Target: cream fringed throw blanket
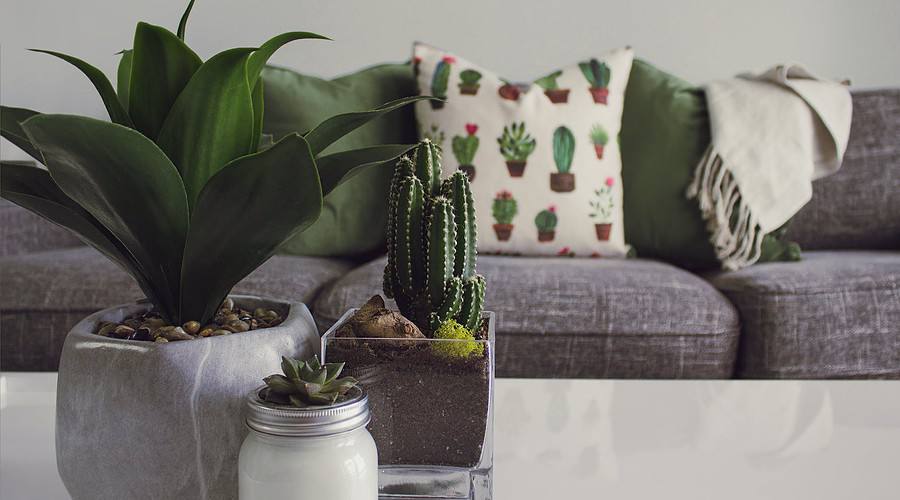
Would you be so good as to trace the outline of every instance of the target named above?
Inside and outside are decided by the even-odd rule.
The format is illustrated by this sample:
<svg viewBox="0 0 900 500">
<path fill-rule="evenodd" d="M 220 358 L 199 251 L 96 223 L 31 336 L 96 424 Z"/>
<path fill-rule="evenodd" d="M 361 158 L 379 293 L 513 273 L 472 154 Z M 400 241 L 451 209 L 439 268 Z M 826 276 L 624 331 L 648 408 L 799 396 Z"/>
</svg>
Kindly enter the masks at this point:
<svg viewBox="0 0 900 500">
<path fill-rule="evenodd" d="M 723 268 L 732 270 L 751 265 L 759 259 L 763 237 L 783 225 L 812 198 L 812 180 L 832 174 L 840 167 L 849 137 L 852 106 L 848 89 L 840 83 L 817 79 L 801 67 L 780 65 L 760 75 L 741 75 L 735 78 L 711 83 L 705 87 L 710 118 L 712 142 L 695 172 L 694 179 L 687 192 L 688 198 L 697 198 L 704 218 L 711 232 L 711 240 Z"/>
</svg>

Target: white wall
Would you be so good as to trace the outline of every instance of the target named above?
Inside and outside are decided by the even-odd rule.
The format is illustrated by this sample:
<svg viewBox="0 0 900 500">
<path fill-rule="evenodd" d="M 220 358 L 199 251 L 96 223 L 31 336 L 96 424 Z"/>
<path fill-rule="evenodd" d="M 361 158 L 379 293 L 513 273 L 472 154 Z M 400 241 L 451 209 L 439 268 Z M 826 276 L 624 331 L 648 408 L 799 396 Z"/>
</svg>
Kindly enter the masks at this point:
<svg viewBox="0 0 900 500">
<path fill-rule="evenodd" d="M 801 62 L 822 76 L 851 79 L 856 87 L 900 86 L 900 0 L 573 0 L 569 1 L 505 0 L 198 0 L 188 28 L 187 42 L 203 57 L 232 46 L 254 46 L 278 32 L 302 29 L 330 35 L 335 42 L 303 41 L 293 43 L 277 53 L 272 62 L 331 77 L 376 62 L 407 59 L 412 40 L 421 40 L 453 51 L 514 80 L 530 80 L 545 71 L 615 46 L 632 45 L 639 56 L 697 83 L 749 70 L 762 69 L 776 62 Z M 49 56 L 24 51 L 29 47 L 56 49 L 85 59 L 114 77 L 118 50 L 129 47 L 136 21 L 143 20 L 175 29 L 186 0 L 0 0 L 0 103 L 43 111 L 104 116 L 102 105 L 90 84 L 74 68 Z M 4 158 L 19 158 L 25 155 L 4 141 L 1 151 Z"/>
</svg>

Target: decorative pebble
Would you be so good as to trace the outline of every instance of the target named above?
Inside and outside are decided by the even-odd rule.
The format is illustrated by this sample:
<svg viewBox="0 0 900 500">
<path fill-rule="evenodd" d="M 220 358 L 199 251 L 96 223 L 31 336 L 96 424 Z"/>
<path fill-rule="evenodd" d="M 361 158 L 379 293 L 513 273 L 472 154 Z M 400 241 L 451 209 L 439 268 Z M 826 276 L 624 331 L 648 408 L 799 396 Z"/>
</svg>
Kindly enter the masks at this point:
<svg viewBox="0 0 900 500">
<path fill-rule="evenodd" d="M 187 333 L 191 335 L 196 335 L 200 330 L 201 326 L 199 322 L 195 321 L 188 321 L 182 325 L 183 330 Z"/>
<path fill-rule="evenodd" d="M 159 343 L 167 343 L 170 341 L 164 337 L 160 336 L 155 339 L 154 342 Z"/>
<path fill-rule="evenodd" d="M 131 336 L 135 331 L 135 329 L 125 324 L 121 324 L 112 329 L 111 335 L 117 338 L 125 339 Z"/>
<path fill-rule="evenodd" d="M 230 335 L 232 332 L 228 330 L 224 329 L 217 329 L 212 332 L 211 335 L 212 336 Z"/>
</svg>

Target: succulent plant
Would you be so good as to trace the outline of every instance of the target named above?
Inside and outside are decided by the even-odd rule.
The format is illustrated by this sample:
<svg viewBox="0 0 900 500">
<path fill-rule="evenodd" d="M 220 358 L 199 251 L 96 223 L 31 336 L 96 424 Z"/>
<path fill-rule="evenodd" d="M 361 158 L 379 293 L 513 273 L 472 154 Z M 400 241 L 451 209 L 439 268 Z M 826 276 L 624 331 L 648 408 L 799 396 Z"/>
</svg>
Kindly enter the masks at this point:
<svg viewBox="0 0 900 500">
<path fill-rule="evenodd" d="M 600 124 L 595 124 L 591 129 L 590 134 L 590 138 L 592 143 L 596 145 L 606 145 L 608 141 L 609 136 L 605 128 Z"/>
<path fill-rule="evenodd" d="M 571 130 L 564 126 L 560 126 L 554 131 L 553 140 L 553 157 L 559 173 L 567 173 L 570 171 L 574 154 L 575 144 L 575 139 Z"/>
<path fill-rule="evenodd" d="M 500 191 L 495 197 L 492 204 L 492 214 L 495 220 L 499 224 L 511 224 L 518 211 L 517 208 L 517 202 L 509 191 Z"/>
<path fill-rule="evenodd" d="M 501 137 L 497 139 L 502 156 L 509 161 L 526 161 L 535 149 L 536 141 L 526 132 L 524 122 L 515 122 L 507 126 L 504 126 Z"/>
<path fill-rule="evenodd" d="M 73 232 L 128 272 L 164 318 L 173 325 L 192 320 L 208 323 L 232 286 L 268 259 L 281 244 L 316 221 L 322 209 L 322 198 L 361 167 L 395 160 L 413 146 L 393 145 L 322 155 L 323 150 L 349 132 L 386 113 L 420 98 L 396 100 L 373 110 L 332 116 L 308 132 L 290 134 L 269 147 L 262 146 L 262 84 L 259 74 L 271 55 L 285 43 L 301 39 L 325 39 L 319 34 L 292 31 L 275 37 L 256 48 L 230 48 L 203 62 L 183 41 L 191 0 L 175 34 L 162 27 L 138 23 L 132 49 L 122 52 L 116 91 L 102 71 L 74 57 L 52 51 L 41 51 L 69 62 L 86 75 L 99 93 L 113 123 L 80 116 L 44 114 L 21 108 L 1 107 L 0 124 L 2 135 L 48 168 L 14 162 L 2 162 L 0 193 L 5 198 Z"/>
<path fill-rule="evenodd" d="M 545 90 L 555 90 L 559 89 L 559 86 L 557 80 L 563 73 L 561 70 L 558 70 L 535 80 L 534 83 L 539 86 Z"/>
<path fill-rule="evenodd" d="M 451 57 L 446 55 L 436 66 L 432 78 L 431 90 L 433 96 L 440 98 L 446 98 L 450 74 L 452 64 L 456 61 Z"/>
<path fill-rule="evenodd" d="M 283 374 L 273 374 L 263 379 L 266 385 L 259 393 L 260 399 L 277 404 L 290 405 L 302 408 L 310 406 L 328 406 L 340 401 L 343 396 L 359 383 L 354 377 L 338 378 L 344 367 L 345 363 L 327 363 L 322 366 L 316 356 L 305 362 L 283 356 L 281 365 Z"/>
<path fill-rule="evenodd" d="M 604 63 L 592 58 L 591 60 L 579 63 L 579 67 L 588 82 L 592 88 L 606 88 L 609 83 L 611 72 L 610 68 Z"/>
<path fill-rule="evenodd" d="M 554 206 L 550 206 L 549 208 L 539 212 L 535 218 L 535 224 L 539 232 L 545 232 L 554 231 L 558 222 L 558 216 L 556 215 Z"/>
<path fill-rule="evenodd" d="M 386 296 L 395 299 L 402 314 L 414 322 L 426 335 L 434 331 L 447 319 L 455 319 L 467 328 L 474 330 L 480 322 L 484 299 L 485 279 L 475 273 L 476 249 L 476 231 L 474 202 L 466 175 L 459 170 L 441 183 L 440 149 L 426 139 L 417 147 L 413 158 L 403 157 L 397 164 L 390 193 L 388 233 L 388 260 L 385 268 L 383 288 Z"/>
<path fill-rule="evenodd" d="M 460 165 L 472 165 L 474 160 L 475 155 L 479 146 L 479 139 L 476 135 L 478 128 L 476 124 L 466 124 L 467 136 L 454 136 L 452 140 L 452 150 L 455 157 Z"/>
</svg>

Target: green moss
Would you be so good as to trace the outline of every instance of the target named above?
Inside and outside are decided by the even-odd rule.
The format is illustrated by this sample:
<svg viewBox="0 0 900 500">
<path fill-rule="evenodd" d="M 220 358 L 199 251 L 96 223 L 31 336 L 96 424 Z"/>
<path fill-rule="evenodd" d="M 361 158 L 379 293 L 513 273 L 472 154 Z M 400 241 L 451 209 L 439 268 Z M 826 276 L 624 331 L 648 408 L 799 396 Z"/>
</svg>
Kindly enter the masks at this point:
<svg viewBox="0 0 900 500">
<path fill-rule="evenodd" d="M 449 358 L 466 358 L 474 355 L 481 356 L 484 352 L 484 347 L 483 343 L 476 341 L 474 336 L 471 331 L 454 320 L 451 319 L 446 321 L 434 332 L 434 339 L 446 339 L 461 340 L 456 342 L 436 342 L 432 344 L 432 349 L 439 355 Z"/>
</svg>

